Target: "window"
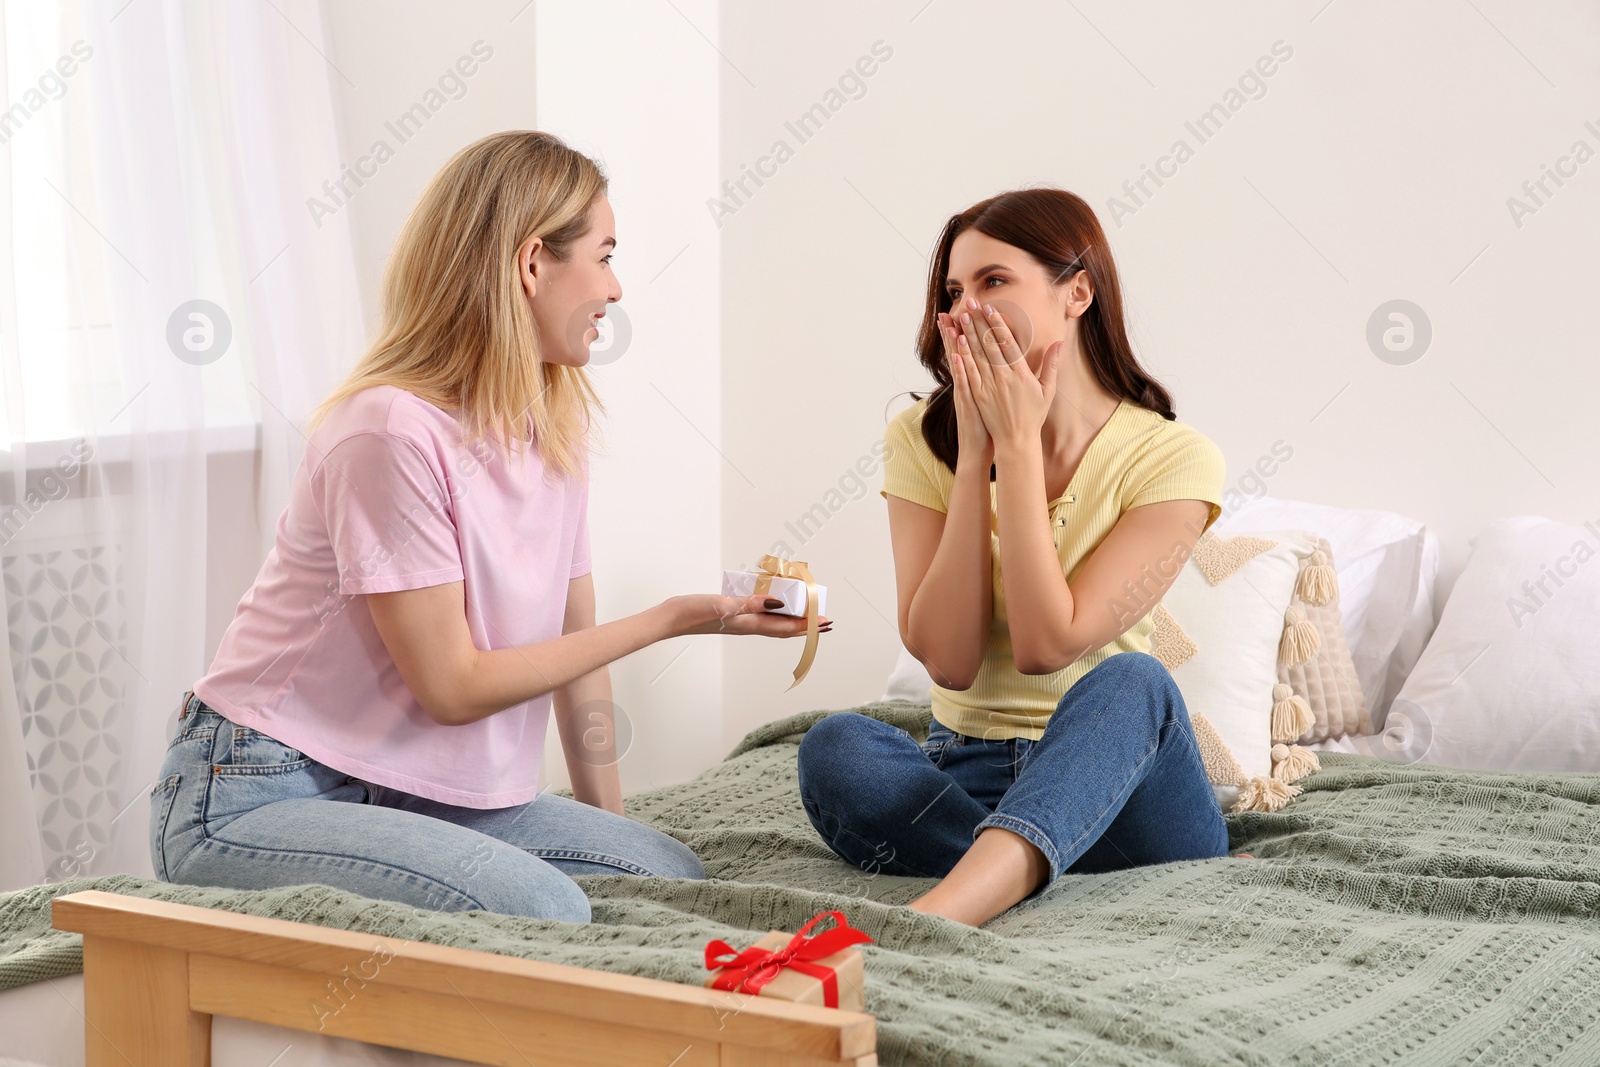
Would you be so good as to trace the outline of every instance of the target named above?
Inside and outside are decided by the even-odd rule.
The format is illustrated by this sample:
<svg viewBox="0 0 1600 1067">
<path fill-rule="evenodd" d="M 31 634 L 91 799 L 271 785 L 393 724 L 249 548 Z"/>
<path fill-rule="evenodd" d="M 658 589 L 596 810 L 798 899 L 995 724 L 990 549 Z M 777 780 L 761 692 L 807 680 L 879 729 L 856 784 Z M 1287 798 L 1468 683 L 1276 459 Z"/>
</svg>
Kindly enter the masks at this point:
<svg viewBox="0 0 1600 1067">
<path fill-rule="evenodd" d="M 6 73 L 0 105 L 0 368 L 0 451 L 22 443 L 46 445 L 88 437 L 119 437 L 132 430 L 126 408 L 149 378 L 140 369 L 164 355 L 165 336 L 132 336 L 132 324 L 116 322 L 115 296 L 134 301 L 161 264 L 139 262 L 139 249 L 113 246 L 101 191 L 116 165 L 97 152 L 97 138 L 122 135 L 98 129 L 92 81 L 107 65 L 111 47 L 92 40 L 79 4 L 57 0 L 2 0 L 0 34 Z M 245 379 L 249 338 L 236 322 L 230 351 L 215 363 L 190 368 L 202 381 L 207 429 L 254 428 L 257 398 Z M 195 277 L 218 278 L 234 247 L 234 233 L 195 218 L 191 232 L 210 235 L 207 248 L 196 250 Z M 183 181 L 185 167 L 202 173 L 208 160 L 173 160 L 173 181 Z M 159 411 L 143 412 L 149 430 L 167 429 Z M 239 432 L 210 434 L 212 440 L 240 440 Z M 175 117 L 180 129 L 188 126 L 185 115 Z M 195 421 L 170 419 L 172 426 Z"/>
</svg>

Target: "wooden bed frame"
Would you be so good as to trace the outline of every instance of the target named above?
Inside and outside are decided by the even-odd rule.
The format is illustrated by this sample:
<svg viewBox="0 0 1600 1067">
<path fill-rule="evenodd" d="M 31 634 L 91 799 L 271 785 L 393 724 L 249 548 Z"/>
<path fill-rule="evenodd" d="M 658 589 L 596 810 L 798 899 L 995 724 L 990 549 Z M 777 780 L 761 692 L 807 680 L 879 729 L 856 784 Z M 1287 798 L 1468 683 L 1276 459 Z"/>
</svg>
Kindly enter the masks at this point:
<svg viewBox="0 0 1600 1067">
<path fill-rule="evenodd" d="M 52 926 L 82 934 L 87 1067 L 209 1067 L 211 1016 L 221 1015 L 503 1067 L 570 1065 L 574 1067 L 771 1067 L 877 1066 L 875 1016 L 602 971 L 96 891 L 83 891 L 53 900 Z"/>
</svg>

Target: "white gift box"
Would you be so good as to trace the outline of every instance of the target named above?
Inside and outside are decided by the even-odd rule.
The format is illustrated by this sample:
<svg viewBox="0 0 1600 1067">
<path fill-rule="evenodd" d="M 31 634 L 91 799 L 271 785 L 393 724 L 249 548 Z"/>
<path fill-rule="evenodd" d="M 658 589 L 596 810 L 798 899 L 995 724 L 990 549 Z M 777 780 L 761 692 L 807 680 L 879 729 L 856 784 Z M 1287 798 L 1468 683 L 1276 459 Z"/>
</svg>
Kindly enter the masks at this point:
<svg viewBox="0 0 1600 1067">
<path fill-rule="evenodd" d="M 769 609 L 769 613 L 788 615 L 802 618 L 806 616 L 807 600 L 806 583 L 800 579 L 772 577 L 768 595 L 784 600 L 784 607 Z M 722 595 L 746 597 L 754 593 L 757 580 L 761 576 L 759 572 L 735 571 L 723 571 Z M 816 587 L 818 598 L 818 617 L 826 617 L 826 587 L 818 583 Z"/>
</svg>

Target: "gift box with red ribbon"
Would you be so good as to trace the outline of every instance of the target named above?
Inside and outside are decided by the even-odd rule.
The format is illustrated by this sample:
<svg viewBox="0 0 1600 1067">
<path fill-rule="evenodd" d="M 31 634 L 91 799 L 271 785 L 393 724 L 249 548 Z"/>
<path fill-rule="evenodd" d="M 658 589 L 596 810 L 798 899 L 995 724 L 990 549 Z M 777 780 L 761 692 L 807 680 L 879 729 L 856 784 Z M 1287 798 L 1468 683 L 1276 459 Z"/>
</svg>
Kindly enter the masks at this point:
<svg viewBox="0 0 1600 1067">
<path fill-rule="evenodd" d="M 783 931 L 772 931 L 741 952 L 717 938 L 705 946 L 705 965 L 715 972 L 703 982 L 709 988 L 864 1012 L 864 962 L 860 953 L 849 946 L 873 940 L 861 930 L 851 928 L 841 911 L 820 912 L 792 936 Z M 814 936 L 810 932 L 820 921 L 832 917 L 835 927 Z"/>
</svg>

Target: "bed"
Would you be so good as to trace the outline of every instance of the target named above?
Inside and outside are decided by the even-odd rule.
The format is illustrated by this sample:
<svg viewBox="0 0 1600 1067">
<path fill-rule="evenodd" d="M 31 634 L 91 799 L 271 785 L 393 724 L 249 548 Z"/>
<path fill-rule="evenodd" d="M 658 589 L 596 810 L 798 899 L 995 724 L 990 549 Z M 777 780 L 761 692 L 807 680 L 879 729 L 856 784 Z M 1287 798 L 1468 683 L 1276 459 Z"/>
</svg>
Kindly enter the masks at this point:
<svg viewBox="0 0 1600 1067">
<path fill-rule="evenodd" d="M 579 1021 L 594 1043 L 576 1059 L 551 1042 L 531 1048 L 489 1039 L 519 1011 L 545 1013 L 559 1002 L 512 991 L 477 1031 L 479 1063 L 720 1063 L 995 1064 L 1600 1064 L 1600 775 L 1465 771 L 1330 751 L 1286 809 L 1228 815 L 1234 857 L 1067 878 L 977 930 L 902 908 L 931 882 L 863 872 L 836 860 L 816 836 L 799 805 L 794 748 L 823 710 L 786 718 L 752 732 L 726 759 L 690 782 L 629 797 L 629 814 L 684 839 L 705 861 L 706 881 L 580 876 L 593 901 L 593 923 L 578 925 L 485 913 L 432 913 L 316 885 L 250 892 L 168 885 L 126 876 L 68 881 L 0 895 L 0 989 L 0 1053 L 52 1066 L 84 1062 L 80 936 L 51 926 L 53 900 L 98 891 L 59 906 L 59 925 L 121 930 L 125 917 L 84 918 L 91 904 L 163 902 L 211 909 L 186 933 L 179 917 L 164 936 L 196 939 L 231 913 L 279 921 L 299 948 L 247 949 L 299 967 L 316 986 L 340 978 L 332 963 L 376 937 L 447 947 L 486 998 L 508 962 L 542 961 L 603 983 L 624 975 L 670 986 L 685 996 L 771 1007 L 762 999 L 702 990 L 704 944 L 714 937 L 742 946 L 769 929 L 795 930 L 818 911 L 837 908 L 866 933 L 866 1014 L 807 1008 L 840 1024 L 760 1045 L 762 1027 L 793 1025 L 784 1015 L 740 1015 L 749 1044 L 733 1051 L 631 1059 L 605 1050 L 611 1029 L 654 1026 L 636 1000 L 617 1017 Z M 429 1032 L 427 1000 L 405 990 L 401 968 L 383 967 L 339 1015 L 364 1042 L 227 1017 L 226 997 L 207 993 L 218 1017 L 207 1052 L 214 1064 L 450 1063 L 377 1047 Z M 924 736 L 931 716 L 927 704 L 884 700 L 855 709 Z M 435 1039 L 424 1051 L 445 1057 L 470 1051 Z M 212 935 L 205 951 L 226 960 L 228 937 Z M 90 950 L 89 998 L 95 997 L 96 950 Z M 365 996 L 393 982 L 393 997 Z"/>
</svg>

